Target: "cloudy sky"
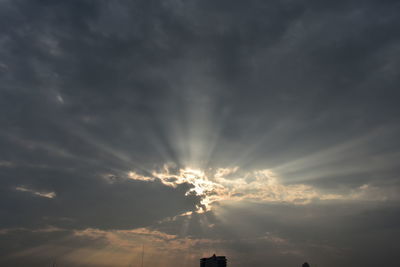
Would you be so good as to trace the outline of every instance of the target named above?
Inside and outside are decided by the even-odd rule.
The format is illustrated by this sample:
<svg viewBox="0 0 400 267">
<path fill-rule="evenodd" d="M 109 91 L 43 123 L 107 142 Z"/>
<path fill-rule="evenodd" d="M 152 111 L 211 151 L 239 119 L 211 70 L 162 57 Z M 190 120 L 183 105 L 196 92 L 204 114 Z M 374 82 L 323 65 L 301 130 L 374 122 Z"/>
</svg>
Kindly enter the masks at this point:
<svg viewBox="0 0 400 267">
<path fill-rule="evenodd" d="M 67 266 L 140 267 L 144 247 L 143 266 L 194 267 L 199 265 L 199 258 L 215 254 L 227 256 L 229 266 L 281 267 L 300 266 L 306 260 L 314 267 L 399 266 L 400 204 L 400 33 L 400 2 L 393 0 L 342 0 L 332 1 L 310 0 L 139 0 L 133 1 L 37 0 L 0 0 L 0 266 Z"/>
</svg>

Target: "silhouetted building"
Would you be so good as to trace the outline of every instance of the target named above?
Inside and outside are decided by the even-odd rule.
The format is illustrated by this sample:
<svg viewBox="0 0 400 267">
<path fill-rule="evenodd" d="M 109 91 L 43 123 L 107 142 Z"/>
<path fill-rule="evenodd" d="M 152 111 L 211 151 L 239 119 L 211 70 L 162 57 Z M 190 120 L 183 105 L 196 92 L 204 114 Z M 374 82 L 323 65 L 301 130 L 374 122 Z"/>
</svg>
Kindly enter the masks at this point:
<svg viewBox="0 0 400 267">
<path fill-rule="evenodd" d="M 204 258 L 200 259 L 200 267 L 226 267 L 227 265 L 227 261 L 225 256 L 217 256 L 214 254 L 213 256 L 208 258 Z"/>
</svg>

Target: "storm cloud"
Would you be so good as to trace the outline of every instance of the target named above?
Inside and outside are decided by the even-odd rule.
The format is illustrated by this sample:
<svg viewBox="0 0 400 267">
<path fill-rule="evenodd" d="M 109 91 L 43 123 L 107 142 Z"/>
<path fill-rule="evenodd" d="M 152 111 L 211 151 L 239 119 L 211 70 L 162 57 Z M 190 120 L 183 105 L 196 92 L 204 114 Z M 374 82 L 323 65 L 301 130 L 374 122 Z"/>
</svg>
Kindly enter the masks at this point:
<svg viewBox="0 0 400 267">
<path fill-rule="evenodd" d="M 90 1 L 2 0 L 0 4 L 0 244 L 0 266 L 42 266 L 55 260 L 64 266 L 125 266 L 138 263 L 143 243 L 149 256 L 145 264 L 169 266 L 179 263 L 185 266 L 197 266 L 199 258 L 215 253 L 227 255 L 230 267 L 249 263 L 255 266 L 298 266 L 305 261 L 318 266 L 397 266 L 400 196 L 399 163 L 400 149 L 400 109 L 398 103 L 400 96 L 400 5 L 398 1 L 329 1 L 282 0 L 262 1 L 210 0 Z"/>
</svg>

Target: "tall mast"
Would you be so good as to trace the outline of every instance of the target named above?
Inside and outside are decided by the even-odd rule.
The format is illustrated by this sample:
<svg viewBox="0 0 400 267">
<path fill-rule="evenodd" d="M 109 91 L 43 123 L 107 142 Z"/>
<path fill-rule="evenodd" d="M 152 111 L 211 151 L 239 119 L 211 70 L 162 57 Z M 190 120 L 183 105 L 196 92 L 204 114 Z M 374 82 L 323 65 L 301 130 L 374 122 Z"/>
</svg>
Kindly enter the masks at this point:
<svg viewBox="0 0 400 267">
<path fill-rule="evenodd" d="M 144 251 L 144 243 L 142 246 L 142 254 L 141 267 L 143 267 Z"/>
</svg>

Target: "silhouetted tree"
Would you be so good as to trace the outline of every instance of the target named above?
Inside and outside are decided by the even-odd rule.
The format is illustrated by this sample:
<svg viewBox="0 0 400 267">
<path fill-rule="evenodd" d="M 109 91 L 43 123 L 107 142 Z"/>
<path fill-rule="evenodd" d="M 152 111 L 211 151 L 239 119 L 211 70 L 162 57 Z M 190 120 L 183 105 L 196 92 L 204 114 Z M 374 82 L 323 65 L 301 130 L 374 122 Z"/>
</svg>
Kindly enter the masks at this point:
<svg viewBox="0 0 400 267">
<path fill-rule="evenodd" d="M 310 267 L 310 265 L 306 262 L 301 266 L 304 267 Z"/>
</svg>

